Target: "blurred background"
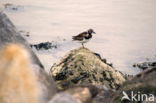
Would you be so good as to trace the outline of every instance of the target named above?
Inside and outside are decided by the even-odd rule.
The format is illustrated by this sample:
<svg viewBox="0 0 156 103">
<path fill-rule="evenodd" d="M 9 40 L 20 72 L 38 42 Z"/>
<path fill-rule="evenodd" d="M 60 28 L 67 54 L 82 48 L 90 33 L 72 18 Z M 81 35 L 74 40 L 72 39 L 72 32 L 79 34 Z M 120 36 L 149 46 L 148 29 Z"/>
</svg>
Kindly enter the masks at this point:
<svg viewBox="0 0 156 103">
<path fill-rule="evenodd" d="M 156 59 L 156 11 L 156 0 L 1 0 L 0 3 L 1 7 L 5 8 L 4 11 L 9 17 L 18 29 L 24 36 L 31 44 L 35 44 L 43 42 L 52 42 L 57 45 L 57 48 L 53 48 L 49 50 L 41 50 L 39 51 L 35 49 L 34 50 L 37 54 L 48 72 L 53 63 L 58 61 L 68 52 L 73 49 L 81 46 L 80 44 L 72 41 L 71 37 L 80 33 L 92 27 L 96 33 L 93 37 L 91 41 L 84 46 L 95 52 L 99 53 L 102 57 L 107 59 L 108 62 L 112 63 L 115 68 L 127 74 L 137 74 L 140 70 L 132 67 L 133 64 L 144 61 L 155 61 Z M 29 34 L 29 37 L 24 35 Z"/>
</svg>

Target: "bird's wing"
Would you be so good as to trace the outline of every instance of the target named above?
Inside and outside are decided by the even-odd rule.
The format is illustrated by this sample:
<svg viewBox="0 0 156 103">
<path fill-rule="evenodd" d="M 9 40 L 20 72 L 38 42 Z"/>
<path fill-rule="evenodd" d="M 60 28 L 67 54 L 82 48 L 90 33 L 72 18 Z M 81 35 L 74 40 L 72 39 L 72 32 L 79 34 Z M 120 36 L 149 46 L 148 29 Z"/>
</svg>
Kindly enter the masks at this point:
<svg viewBox="0 0 156 103">
<path fill-rule="evenodd" d="M 78 33 L 77 37 L 84 37 L 89 33 L 87 32 L 83 32 L 79 34 Z"/>
<path fill-rule="evenodd" d="M 83 40 L 83 36 L 84 38 L 87 34 L 87 32 L 83 32 L 75 36 L 73 36 L 73 40 Z"/>
</svg>

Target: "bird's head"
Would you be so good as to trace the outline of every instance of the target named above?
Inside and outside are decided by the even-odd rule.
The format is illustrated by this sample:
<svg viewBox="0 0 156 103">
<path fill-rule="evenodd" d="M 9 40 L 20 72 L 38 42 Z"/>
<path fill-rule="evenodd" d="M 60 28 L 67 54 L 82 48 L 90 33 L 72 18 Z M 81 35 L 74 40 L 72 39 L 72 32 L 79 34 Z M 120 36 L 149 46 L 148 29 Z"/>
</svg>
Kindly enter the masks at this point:
<svg viewBox="0 0 156 103">
<path fill-rule="evenodd" d="M 89 29 L 88 32 L 89 34 L 93 34 L 92 33 L 96 34 L 93 29 Z"/>
</svg>

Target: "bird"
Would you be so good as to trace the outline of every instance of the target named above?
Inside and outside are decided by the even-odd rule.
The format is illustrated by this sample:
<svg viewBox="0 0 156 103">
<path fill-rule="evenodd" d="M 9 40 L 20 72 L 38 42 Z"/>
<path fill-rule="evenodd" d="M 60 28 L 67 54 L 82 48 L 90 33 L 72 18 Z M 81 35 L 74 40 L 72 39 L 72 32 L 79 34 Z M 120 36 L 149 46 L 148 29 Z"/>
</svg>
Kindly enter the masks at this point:
<svg viewBox="0 0 156 103">
<path fill-rule="evenodd" d="M 83 48 L 84 48 L 84 43 L 87 43 L 92 37 L 93 32 L 95 34 L 96 34 L 93 29 L 88 29 L 88 30 L 81 33 L 75 36 L 72 36 L 73 41 L 77 41 L 81 43 Z"/>
</svg>

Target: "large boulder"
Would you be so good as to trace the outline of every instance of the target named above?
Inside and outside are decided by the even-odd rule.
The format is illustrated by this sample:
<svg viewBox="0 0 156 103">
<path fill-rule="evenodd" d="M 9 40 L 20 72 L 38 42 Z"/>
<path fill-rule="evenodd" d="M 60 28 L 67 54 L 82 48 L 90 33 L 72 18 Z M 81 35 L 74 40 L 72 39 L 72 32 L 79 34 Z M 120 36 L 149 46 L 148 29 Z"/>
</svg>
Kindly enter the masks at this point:
<svg viewBox="0 0 156 103">
<path fill-rule="evenodd" d="M 37 82 L 39 87 L 38 87 L 39 89 L 40 99 L 44 101 L 44 102 L 49 100 L 55 94 L 56 90 L 53 79 L 46 73 L 42 64 L 38 58 L 35 54 L 30 47 L 28 42 L 22 37 L 16 29 L 16 28 L 9 19 L 3 12 L 0 12 L 0 51 L 3 51 L 4 48 L 11 44 L 19 45 L 23 47 L 25 52 L 27 52 L 30 56 L 29 55 L 30 59 L 27 61 L 29 61 L 32 67 L 32 71 L 34 71 L 37 78 Z M 3 70 L 8 70 L 8 72 L 12 72 L 7 69 L 7 65 L 2 68 L 6 68 Z M 8 63 L 8 68 L 11 64 Z M 22 70 L 22 63 L 21 65 L 20 64 Z M 19 61 L 18 59 L 17 57 L 17 61 Z M 10 54 L 9 54 L 7 55 L 12 55 Z M 15 62 L 13 61 L 12 61 L 13 63 Z M 15 56 L 14 58 L 16 58 Z M 7 62 L 6 60 L 5 62 Z M 21 49 L 22 51 L 22 48 Z"/>
<path fill-rule="evenodd" d="M 125 79 L 122 73 L 105 63 L 103 61 L 100 57 L 100 56 L 94 53 L 88 49 L 86 48 L 80 48 L 71 51 L 58 63 L 53 65 L 51 69 L 50 74 L 55 80 L 57 83 L 57 87 L 60 89 L 64 89 L 68 87 L 77 84 L 75 85 L 93 84 L 91 85 L 101 86 L 103 85 L 108 88 L 112 88 L 115 89 L 119 87 L 125 80 Z"/>
</svg>

